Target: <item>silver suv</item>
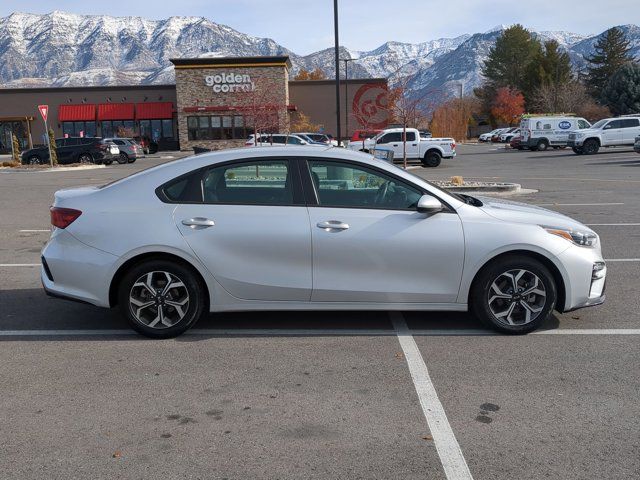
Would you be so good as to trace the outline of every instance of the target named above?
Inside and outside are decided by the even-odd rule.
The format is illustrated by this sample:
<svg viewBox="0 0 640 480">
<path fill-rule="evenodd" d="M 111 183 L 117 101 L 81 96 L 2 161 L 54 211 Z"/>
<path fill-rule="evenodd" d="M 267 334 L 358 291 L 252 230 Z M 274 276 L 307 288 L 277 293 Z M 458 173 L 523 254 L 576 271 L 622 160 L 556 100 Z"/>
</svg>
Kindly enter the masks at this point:
<svg viewBox="0 0 640 480">
<path fill-rule="evenodd" d="M 569 135 L 568 144 L 576 154 L 594 154 L 598 152 L 600 147 L 623 146 L 633 146 L 635 141 L 636 137 L 640 135 L 640 114 L 604 119 L 599 121 L 590 128 L 576 131 L 572 131 Z"/>
<path fill-rule="evenodd" d="M 120 151 L 119 155 L 116 159 L 119 164 L 133 163 L 139 158 L 144 157 L 143 149 L 136 141 L 130 138 L 113 137 L 111 138 L 106 138 L 103 140 L 116 144 Z M 104 163 L 108 165 L 114 161 L 112 160 Z"/>
</svg>

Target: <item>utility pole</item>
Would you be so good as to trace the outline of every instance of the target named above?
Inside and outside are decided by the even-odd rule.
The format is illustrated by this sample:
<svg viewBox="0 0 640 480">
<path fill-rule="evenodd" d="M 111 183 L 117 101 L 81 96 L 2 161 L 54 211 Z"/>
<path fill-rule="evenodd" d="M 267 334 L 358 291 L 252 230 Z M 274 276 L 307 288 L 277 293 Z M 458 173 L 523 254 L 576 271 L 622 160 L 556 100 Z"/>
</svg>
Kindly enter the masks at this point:
<svg viewBox="0 0 640 480">
<path fill-rule="evenodd" d="M 341 138 L 340 94 L 340 84 L 339 71 L 340 67 L 339 50 L 339 36 L 338 13 L 338 0 L 334 0 L 334 21 L 335 53 L 334 51 L 335 59 L 335 76 L 336 98 L 336 127 L 337 129 L 336 134 L 339 145 Z"/>
</svg>

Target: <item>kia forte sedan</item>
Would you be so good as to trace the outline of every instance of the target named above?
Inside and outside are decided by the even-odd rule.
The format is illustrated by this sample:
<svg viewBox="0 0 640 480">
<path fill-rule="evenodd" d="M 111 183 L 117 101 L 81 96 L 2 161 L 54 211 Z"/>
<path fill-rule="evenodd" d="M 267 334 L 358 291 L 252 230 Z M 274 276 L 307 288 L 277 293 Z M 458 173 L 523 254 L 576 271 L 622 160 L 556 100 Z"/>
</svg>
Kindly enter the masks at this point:
<svg viewBox="0 0 640 480">
<path fill-rule="evenodd" d="M 49 295 L 83 301 L 105 308 L 118 307 L 133 329 L 149 337 L 166 338 L 183 333 L 209 312 L 269 310 L 331 310 L 470 311 L 483 323 L 504 333 L 526 333 L 539 327 L 554 309 L 562 312 L 603 303 L 606 271 L 598 235 L 584 225 L 558 213 L 519 203 L 449 193 L 412 174 L 366 154 L 335 148 L 289 146 L 239 149 L 204 154 L 157 166 L 104 186 L 66 189 L 57 192 L 51 209 L 52 235 L 42 254 L 42 282 Z"/>
</svg>

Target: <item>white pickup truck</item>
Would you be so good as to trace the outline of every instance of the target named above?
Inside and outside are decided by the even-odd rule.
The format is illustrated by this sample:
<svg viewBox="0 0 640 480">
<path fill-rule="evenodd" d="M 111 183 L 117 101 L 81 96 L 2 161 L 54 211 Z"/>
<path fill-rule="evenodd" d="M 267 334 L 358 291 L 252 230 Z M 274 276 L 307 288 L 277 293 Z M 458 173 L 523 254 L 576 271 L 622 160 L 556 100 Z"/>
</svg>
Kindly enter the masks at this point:
<svg viewBox="0 0 640 480">
<path fill-rule="evenodd" d="M 440 165 L 442 158 L 452 158 L 456 156 L 456 144 L 454 139 L 450 138 L 429 138 L 421 137 L 419 131 L 413 128 L 406 128 L 406 152 L 408 161 L 414 161 L 418 160 L 424 167 L 436 167 Z M 350 142 L 347 148 L 353 150 L 371 153 L 376 149 L 384 149 L 393 151 L 394 157 L 394 162 L 398 163 L 403 161 L 403 142 L 402 140 L 403 128 L 393 128 L 384 130 L 374 137 L 363 141 Z"/>
</svg>

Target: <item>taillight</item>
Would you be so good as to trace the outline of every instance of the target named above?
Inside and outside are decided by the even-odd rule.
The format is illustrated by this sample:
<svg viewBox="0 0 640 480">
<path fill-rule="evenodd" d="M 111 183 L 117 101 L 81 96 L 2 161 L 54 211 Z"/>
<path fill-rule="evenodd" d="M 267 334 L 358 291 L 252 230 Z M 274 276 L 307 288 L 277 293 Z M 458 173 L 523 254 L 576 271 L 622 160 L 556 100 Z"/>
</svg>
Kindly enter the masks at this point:
<svg viewBox="0 0 640 480">
<path fill-rule="evenodd" d="M 454 142 L 450 144 L 451 149 L 454 150 L 455 150 L 456 146 L 456 143 Z"/>
<path fill-rule="evenodd" d="M 245 146 L 251 146 L 253 145 L 252 142 L 247 142 L 246 141 Z"/>
<path fill-rule="evenodd" d="M 56 207 L 50 207 L 51 224 L 58 228 L 64 229 L 76 220 L 82 213 L 81 211 L 75 209 Z"/>
</svg>

